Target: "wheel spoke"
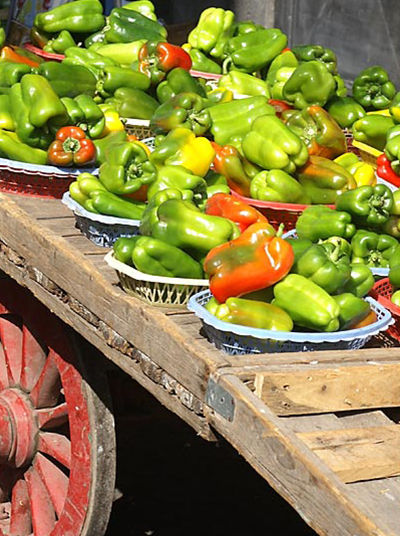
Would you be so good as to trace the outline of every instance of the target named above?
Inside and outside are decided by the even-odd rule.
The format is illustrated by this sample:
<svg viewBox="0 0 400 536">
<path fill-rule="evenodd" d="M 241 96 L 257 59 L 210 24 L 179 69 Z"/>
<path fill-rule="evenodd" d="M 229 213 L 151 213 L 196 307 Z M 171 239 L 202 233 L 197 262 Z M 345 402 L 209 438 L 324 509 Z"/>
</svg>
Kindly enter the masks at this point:
<svg viewBox="0 0 400 536">
<path fill-rule="evenodd" d="M 11 508 L 10 531 L 10 536 L 29 536 L 32 531 L 32 523 L 28 490 L 27 483 L 23 480 L 18 480 L 13 489 L 12 493 Z"/>
<path fill-rule="evenodd" d="M 53 504 L 58 517 L 61 515 L 67 494 L 69 479 L 57 466 L 40 453 L 36 454 L 35 466 L 43 481 L 51 498 Z"/>
<path fill-rule="evenodd" d="M 49 432 L 41 432 L 39 435 L 38 450 L 43 453 L 47 454 L 59 462 L 66 467 L 70 469 L 71 455 L 71 444 L 70 440 L 66 437 L 60 434 Z"/>
<path fill-rule="evenodd" d="M 47 430 L 56 428 L 64 424 L 68 421 L 68 408 L 65 402 L 53 408 L 47 408 L 39 409 L 37 412 L 39 428 Z"/>
<path fill-rule="evenodd" d="M 37 408 L 51 407 L 56 405 L 60 394 L 61 384 L 59 372 L 57 367 L 55 354 L 51 349 L 50 351 L 44 367 L 36 383 L 31 392 L 31 398 L 34 405 Z"/>
<path fill-rule="evenodd" d="M 40 476 L 35 467 L 31 467 L 25 474 L 25 479 L 28 491 L 32 518 L 33 531 L 35 536 L 48 536 L 55 525 L 56 519 L 55 511 L 51 499 L 45 486 Z"/>
<path fill-rule="evenodd" d="M 46 362 L 46 353 L 44 349 L 37 339 L 28 328 L 24 324 L 23 329 L 22 365 L 20 385 L 29 392 L 34 386 L 38 380 Z"/>
<path fill-rule="evenodd" d="M 19 325 L 18 318 L 14 315 L 5 315 L 0 317 L 0 337 L 5 355 L 9 378 L 10 383 L 14 385 L 18 384 L 21 372 L 22 354 L 22 331 Z"/>
</svg>

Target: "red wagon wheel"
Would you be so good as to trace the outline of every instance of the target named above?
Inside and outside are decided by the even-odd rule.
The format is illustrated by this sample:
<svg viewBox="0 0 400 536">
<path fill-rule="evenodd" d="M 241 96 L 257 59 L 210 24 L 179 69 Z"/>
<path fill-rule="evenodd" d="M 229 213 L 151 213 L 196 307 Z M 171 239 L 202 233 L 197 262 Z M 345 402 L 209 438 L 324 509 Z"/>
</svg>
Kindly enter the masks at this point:
<svg viewBox="0 0 400 536">
<path fill-rule="evenodd" d="M 66 327 L 28 292 L 9 279 L 0 279 L 0 535 L 19 536 L 53 536 L 102 535 L 106 528 L 111 507 L 115 473 L 115 440 L 112 413 L 96 395 L 95 390 L 100 394 L 107 393 L 106 379 L 99 374 L 88 373 Z M 97 383 L 94 391 L 88 381 Z"/>
</svg>

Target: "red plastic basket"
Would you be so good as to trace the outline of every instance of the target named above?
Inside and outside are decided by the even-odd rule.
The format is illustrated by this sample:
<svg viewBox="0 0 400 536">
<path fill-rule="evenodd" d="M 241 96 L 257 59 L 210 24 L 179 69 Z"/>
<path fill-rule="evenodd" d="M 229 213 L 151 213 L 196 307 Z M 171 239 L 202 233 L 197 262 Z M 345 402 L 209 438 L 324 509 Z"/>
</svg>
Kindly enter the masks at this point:
<svg viewBox="0 0 400 536">
<path fill-rule="evenodd" d="M 23 163 L 19 163 L 19 169 L 14 169 L 5 165 L 0 165 L 0 191 L 8 193 L 17 194 L 27 196 L 57 199 L 61 199 L 64 192 L 68 190 L 69 185 L 76 179 L 76 174 L 72 173 L 55 174 L 51 173 L 44 173 L 40 171 L 35 171 L 28 169 L 24 169 Z"/>
<path fill-rule="evenodd" d="M 60 54 L 53 53 L 47 52 L 35 46 L 31 43 L 27 43 L 25 44 L 24 45 L 24 49 L 25 48 L 31 52 L 35 53 L 38 56 L 50 61 L 57 61 L 61 62 L 65 57 L 64 55 Z"/>
<path fill-rule="evenodd" d="M 245 203 L 258 209 L 269 220 L 267 221 L 277 229 L 282 222 L 287 232 L 295 228 L 297 220 L 303 211 L 311 205 L 306 205 L 287 203 L 268 202 L 245 197 L 231 190 L 231 194 Z M 331 208 L 335 208 L 334 205 L 325 205 Z"/>
<path fill-rule="evenodd" d="M 387 277 L 376 282 L 373 288 L 370 293 L 370 295 L 389 311 L 390 311 L 395 321 L 395 323 L 388 328 L 387 333 L 390 336 L 400 342 L 400 307 L 396 306 L 391 300 L 391 297 L 393 293 L 393 288 Z"/>
</svg>

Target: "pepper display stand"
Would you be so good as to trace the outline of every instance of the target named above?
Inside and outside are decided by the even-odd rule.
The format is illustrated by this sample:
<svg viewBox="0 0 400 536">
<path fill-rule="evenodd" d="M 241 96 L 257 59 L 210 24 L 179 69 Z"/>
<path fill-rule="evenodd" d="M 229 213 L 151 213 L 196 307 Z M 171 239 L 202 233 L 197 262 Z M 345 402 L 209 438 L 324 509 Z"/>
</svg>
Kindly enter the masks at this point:
<svg viewBox="0 0 400 536">
<path fill-rule="evenodd" d="M 215 430 L 231 443 L 258 473 L 297 510 L 304 520 L 320 535 L 339 536 L 399 536 L 398 507 L 400 500 L 400 349 L 394 340 L 374 338 L 364 349 L 233 356 L 222 353 L 203 337 L 200 322 L 192 313 L 168 308 L 158 309 L 124 293 L 119 287 L 117 273 L 103 261 L 105 250 L 92 244 L 74 228 L 74 216 L 59 200 L 40 199 L 0 194 L 0 267 L 10 278 L 0 288 L 0 302 L 5 310 L 20 314 L 19 326 L 30 325 L 28 306 L 18 309 L 7 302 L 12 279 L 27 289 L 48 309 L 58 316 L 195 430 L 204 439 L 213 440 Z M 102 535 L 104 526 L 85 533 L 94 511 L 106 518 L 108 509 L 100 510 L 95 496 L 102 489 L 112 493 L 113 482 L 111 478 L 90 495 L 84 525 L 77 523 L 66 532 L 60 524 L 68 504 L 79 507 L 81 498 L 68 496 L 54 525 L 39 534 Z M 1 331 L 0 372 L 5 370 L 7 348 L 18 347 L 19 331 L 11 328 L 6 339 Z M 15 429 L 30 438 L 36 409 L 15 418 Z M 70 366 L 71 381 L 68 387 L 60 371 L 67 407 L 72 388 L 81 385 L 80 377 L 73 374 L 80 367 Z M 72 405 L 69 420 L 72 446 L 75 432 L 83 427 L 74 418 Z M 37 329 L 36 335 L 49 349 L 53 347 L 50 335 Z M 39 476 L 42 483 L 43 474 L 33 471 L 38 462 L 30 455 L 26 470 Z M 92 482 L 96 480 L 98 453 L 88 471 Z M 10 493 L 2 493 L 0 498 L 5 510 L 9 508 Z M 82 364 L 99 366 L 89 354 Z M 88 403 L 82 406 L 96 422 L 95 414 Z M 3 403 L 0 392 L 0 411 L 10 411 Z M 61 363 L 67 356 L 56 348 Z M 265 515 L 273 516 L 265 504 Z M 31 356 L 37 347 L 32 343 Z"/>
</svg>

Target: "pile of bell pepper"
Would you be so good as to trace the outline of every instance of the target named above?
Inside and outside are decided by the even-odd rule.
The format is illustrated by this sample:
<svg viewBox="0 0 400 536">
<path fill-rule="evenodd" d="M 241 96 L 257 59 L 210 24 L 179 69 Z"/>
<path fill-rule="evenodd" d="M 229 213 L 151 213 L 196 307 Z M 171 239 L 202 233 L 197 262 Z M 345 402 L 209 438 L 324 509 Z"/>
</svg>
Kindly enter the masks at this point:
<svg viewBox="0 0 400 536">
<path fill-rule="evenodd" d="M 206 305 L 206 309 L 220 320 L 230 323 L 275 331 L 290 331 L 295 330 L 325 332 L 353 329 L 375 322 L 377 317 L 364 297 L 372 288 L 374 279 L 368 266 L 351 257 L 351 245 L 342 235 L 348 236 L 355 232 L 355 226 L 347 222 L 351 219 L 324 206 L 308 208 L 303 218 L 328 219 L 325 210 L 336 216 L 335 228 L 332 221 L 326 224 L 325 234 L 320 232 L 321 239 L 316 240 L 318 233 L 314 232 L 313 239 L 284 239 L 265 221 L 253 223 L 244 230 L 240 236 L 211 250 L 204 261 L 204 269 L 210 280 L 210 290 L 213 296 Z M 327 238 L 328 228 L 339 234 Z M 362 237 L 358 237 L 359 248 L 365 247 Z"/>
</svg>

